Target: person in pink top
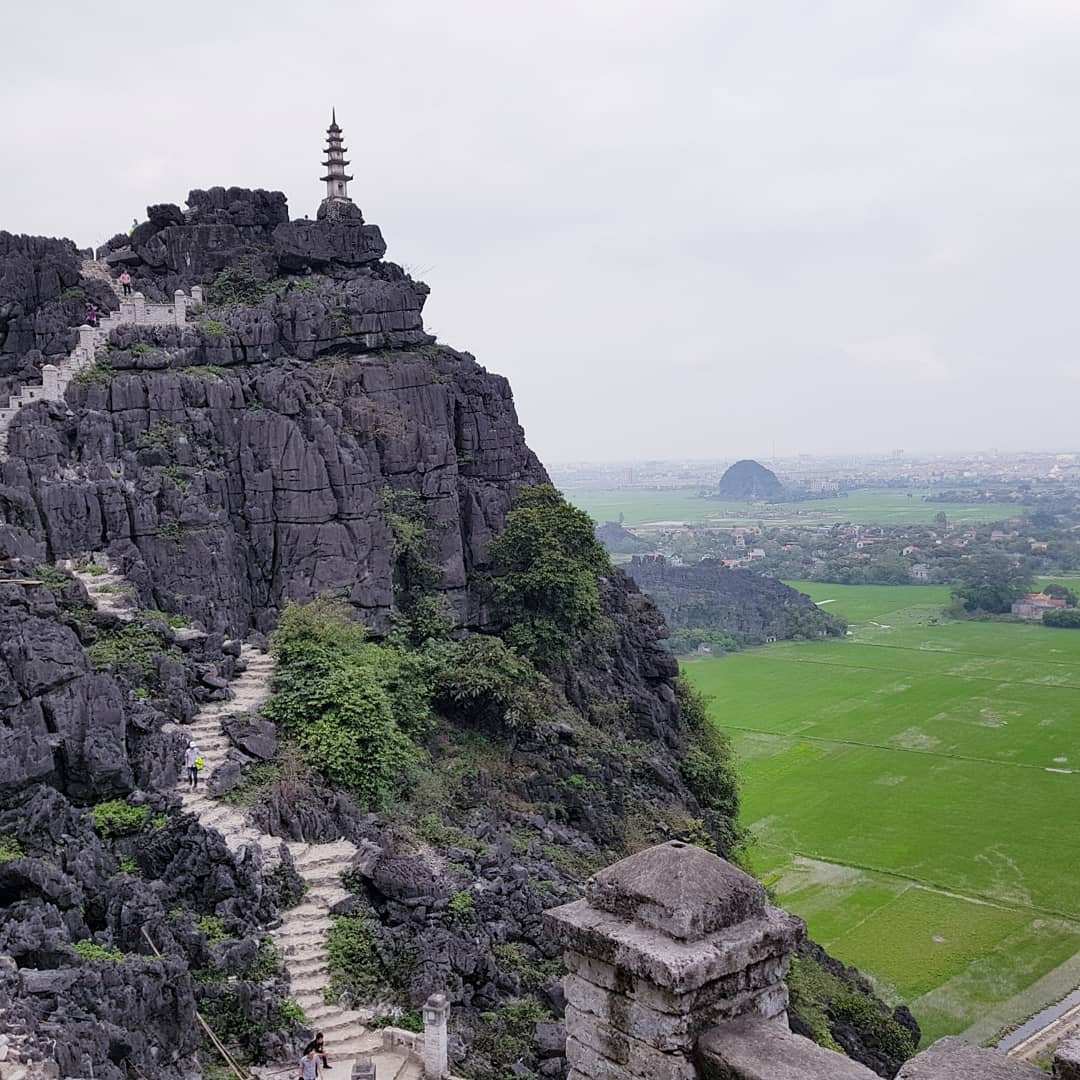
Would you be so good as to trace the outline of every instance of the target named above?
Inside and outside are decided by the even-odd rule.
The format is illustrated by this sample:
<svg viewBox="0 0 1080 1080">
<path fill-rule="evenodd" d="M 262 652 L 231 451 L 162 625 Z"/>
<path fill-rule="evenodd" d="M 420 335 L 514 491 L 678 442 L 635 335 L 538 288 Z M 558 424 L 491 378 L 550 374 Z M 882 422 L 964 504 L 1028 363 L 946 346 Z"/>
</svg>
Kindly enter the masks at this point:
<svg viewBox="0 0 1080 1080">
<path fill-rule="evenodd" d="M 125 269 L 119 277 L 119 281 L 123 290 L 123 295 L 130 295 L 132 290 L 131 289 L 132 280 L 129 272 Z"/>
</svg>

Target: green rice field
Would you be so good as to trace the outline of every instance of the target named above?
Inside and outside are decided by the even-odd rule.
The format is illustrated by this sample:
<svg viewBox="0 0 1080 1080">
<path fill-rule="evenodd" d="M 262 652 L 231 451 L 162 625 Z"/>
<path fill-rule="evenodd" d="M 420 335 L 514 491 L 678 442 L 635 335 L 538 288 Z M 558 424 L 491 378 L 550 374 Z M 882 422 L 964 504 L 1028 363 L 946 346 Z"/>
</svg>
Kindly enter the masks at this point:
<svg viewBox="0 0 1080 1080">
<path fill-rule="evenodd" d="M 774 504 L 763 506 L 704 498 L 696 492 L 687 490 L 582 490 L 566 490 L 566 498 L 600 522 L 619 519 L 621 513 L 626 525 L 643 525 L 665 522 L 707 523 L 718 526 L 756 523 L 762 520 L 774 525 L 791 524 L 828 524 L 847 522 L 862 524 L 896 524 L 929 523 L 943 510 L 951 521 L 975 522 L 1003 520 L 1023 514 L 1023 508 L 1012 504 L 981 504 L 925 502 L 922 493 L 908 493 L 892 490 L 855 492 L 847 497 Z"/>
<path fill-rule="evenodd" d="M 953 1032 L 984 1041 L 1080 986 L 1080 636 L 1078 632 L 1001 622 L 949 622 L 940 615 L 949 589 L 930 586 L 890 587 L 791 583 L 852 623 L 848 640 L 778 644 L 729 656 L 688 661 L 683 670 L 708 698 L 712 717 L 732 735 L 740 760 L 744 822 L 754 838 L 749 859 L 784 906 L 806 918 L 812 935 L 834 955 L 868 973 L 888 1000 L 909 1005 L 922 1025 L 926 1042 Z"/>
</svg>

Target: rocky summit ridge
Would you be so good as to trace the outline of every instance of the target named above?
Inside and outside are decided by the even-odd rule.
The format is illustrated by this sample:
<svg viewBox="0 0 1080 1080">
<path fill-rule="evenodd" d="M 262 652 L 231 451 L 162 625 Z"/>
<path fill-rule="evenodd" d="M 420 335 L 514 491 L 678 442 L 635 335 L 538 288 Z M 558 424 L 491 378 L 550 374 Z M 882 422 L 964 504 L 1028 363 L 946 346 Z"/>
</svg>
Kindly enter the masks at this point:
<svg viewBox="0 0 1080 1080">
<path fill-rule="evenodd" d="M 365 1045 L 351 1026 L 380 1008 L 402 1021 L 433 993 L 452 1000 L 450 1060 L 480 1080 L 496 1080 L 516 1061 L 532 1075 L 563 1075 L 559 949 L 542 934 L 543 910 L 581 897 L 584 879 L 617 856 L 668 836 L 699 837 L 706 812 L 687 751 L 694 737 L 657 607 L 617 570 L 599 577 L 600 632 L 545 669 L 554 705 L 531 729 L 494 732 L 469 714 L 437 718 L 402 801 L 368 808 L 280 749 L 273 726 L 246 711 L 270 692 L 267 640 L 287 603 L 340 598 L 377 640 L 399 628 L 410 567 L 400 497 L 422 507 L 430 590 L 444 602 L 456 640 L 498 629 L 490 550 L 521 490 L 548 478 L 524 438 L 507 381 L 424 331 L 425 285 L 388 260 L 382 235 L 349 200 L 329 200 L 315 219 L 291 220 L 281 192 L 217 187 L 148 208 L 147 220 L 88 254 L 69 241 L 0 234 L 0 400 L 35 384 L 77 348 L 88 302 L 104 316 L 121 309 L 116 277 L 126 270 L 144 303 L 166 305 L 181 291 L 193 301 L 183 322 L 114 320 L 57 399 L 30 400 L 10 420 L 0 488 L 0 1025 L 22 1057 L 70 1077 L 187 1079 L 209 1061 L 196 1009 L 251 1063 L 292 1061 L 315 1019 L 338 1017 L 350 1047 Z M 324 984 L 331 950 L 318 936 L 344 918 L 368 966 L 347 991 Z M 182 795 L 182 751 L 191 736 L 206 741 L 208 788 L 203 797 Z M 872 1056 L 851 1024 L 836 1035 L 850 1052 Z"/>
</svg>

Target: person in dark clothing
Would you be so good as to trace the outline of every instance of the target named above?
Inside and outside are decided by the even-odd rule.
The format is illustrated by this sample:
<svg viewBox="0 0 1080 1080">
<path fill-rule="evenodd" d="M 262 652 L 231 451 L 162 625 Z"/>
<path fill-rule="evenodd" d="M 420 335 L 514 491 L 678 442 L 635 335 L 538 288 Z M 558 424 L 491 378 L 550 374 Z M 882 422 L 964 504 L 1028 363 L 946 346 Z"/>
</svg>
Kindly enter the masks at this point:
<svg viewBox="0 0 1080 1080">
<path fill-rule="evenodd" d="M 324 1037 L 322 1032 L 316 1032 L 315 1036 L 307 1045 L 304 1050 L 304 1054 L 306 1055 L 313 1051 L 321 1058 L 324 1070 L 332 1068 L 328 1061 L 324 1046 Z"/>
</svg>

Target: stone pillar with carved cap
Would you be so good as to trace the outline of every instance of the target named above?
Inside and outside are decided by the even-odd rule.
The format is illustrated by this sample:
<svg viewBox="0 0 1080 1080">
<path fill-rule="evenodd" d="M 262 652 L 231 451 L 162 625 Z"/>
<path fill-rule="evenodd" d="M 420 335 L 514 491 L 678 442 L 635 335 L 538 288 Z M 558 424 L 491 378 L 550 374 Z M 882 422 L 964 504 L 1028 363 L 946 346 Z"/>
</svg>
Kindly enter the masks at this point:
<svg viewBox="0 0 1080 1080">
<path fill-rule="evenodd" d="M 439 1080 L 448 1075 L 448 1021 L 450 1005 L 446 995 L 439 993 L 429 996 L 422 1008 L 423 1032 L 423 1059 L 425 1080 Z"/>
<path fill-rule="evenodd" d="M 791 954 L 806 932 L 801 920 L 767 904 L 763 887 L 732 864 L 694 845 L 670 842 L 639 852 L 601 871 L 587 883 L 585 899 L 545 912 L 546 931 L 562 945 L 569 974 L 565 977 L 567 1045 L 570 1080 L 691 1080 L 698 1075 L 693 1056 L 698 1038 L 716 1023 L 746 1016 L 773 1021 L 786 1034 L 787 991 L 783 981 Z"/>
</svg>

